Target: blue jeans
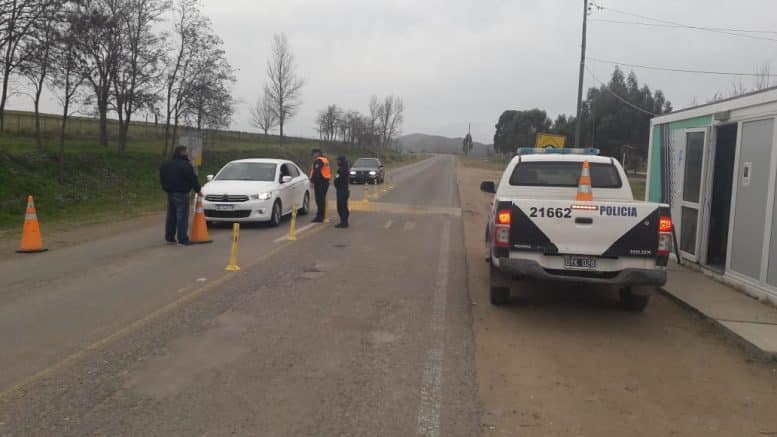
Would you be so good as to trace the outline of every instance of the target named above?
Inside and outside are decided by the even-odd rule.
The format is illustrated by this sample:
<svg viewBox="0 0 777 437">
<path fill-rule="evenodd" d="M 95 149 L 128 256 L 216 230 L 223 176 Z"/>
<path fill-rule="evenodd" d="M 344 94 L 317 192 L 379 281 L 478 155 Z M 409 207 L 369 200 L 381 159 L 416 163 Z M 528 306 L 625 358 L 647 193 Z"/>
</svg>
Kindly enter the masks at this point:
<svg viewBox="0 0 777 437">
<path fill-rule="evenodd" d="M 166 224 L 165 239 L 169 242 L 174 242 L 176 237 L 177 230 L 177 239 L 180 244 L 188 241 L 189 198 L 189 193 L 182 192 L 178 193 L 168 192 L 168 203 Z"/>
</svg>

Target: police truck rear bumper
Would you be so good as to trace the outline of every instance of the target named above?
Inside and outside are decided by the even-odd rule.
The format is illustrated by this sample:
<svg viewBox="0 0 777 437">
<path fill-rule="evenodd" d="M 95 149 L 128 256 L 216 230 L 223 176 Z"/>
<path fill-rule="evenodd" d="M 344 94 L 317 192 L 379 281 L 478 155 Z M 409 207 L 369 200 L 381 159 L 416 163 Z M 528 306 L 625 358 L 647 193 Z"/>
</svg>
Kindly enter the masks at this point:
<svg viewBox="0 0 777 437">
<path fill-rule="evenodd" d="M 662 286 L 666 283 L 667 277 L 666 269 L 661 268 L 652 269 L 634 268 L 628 268 L 618 271 L 588 271 L 582 270 L 548 269 L 541 266 L 537 261 L 511 258 L 494 258 L 494 266 L 506 273 L 516 276 L 528 277 L 545 280 L 592 283 L 619 286 Z"/>
</svg>

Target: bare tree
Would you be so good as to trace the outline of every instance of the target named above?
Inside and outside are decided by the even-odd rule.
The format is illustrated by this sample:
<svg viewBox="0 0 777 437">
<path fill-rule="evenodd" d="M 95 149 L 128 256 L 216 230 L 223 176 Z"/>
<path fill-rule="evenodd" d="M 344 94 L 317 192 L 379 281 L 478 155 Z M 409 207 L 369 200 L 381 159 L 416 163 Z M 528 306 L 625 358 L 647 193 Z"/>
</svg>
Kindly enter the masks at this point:
<svg viewBox="0 0 777 437">
<path fill-rule="evenodd" d="M 165 85 L 166 89 L 165 137 L 163 155 L 167 155 L 176 140 L 177 128 L 193 97 L 195 79 L 203 73 L 201 69 L 206 68 L 205 63 L 197 61 L 202 59 L 204 54 L 210 54 L 214 46 L 218 46 L 221 42 L 213 35 L 210 21 L 201 15 L 199 7 L 199 0 L 176 0 L 173 6 L 173 44 L 168 50 L 176 55 L 167 58 Z"/>
<path fill-rule="evenodd" d="M 123 8 L 119 9 L 118 22 L 118 47 L 116 59 L 113 64 L 114 70 L 111 75 L 115 99 L 116 110 L 119 118 L 118 151 L 123 153 L 127 148 L 128 134 L 132 116 L 137 109 L 150 106 L 156 94 L 153 90 L 160 77 L 160 65 L 163 58 L 162 41 L 159 36 L 154 33 L 152 28 L 169 6 L 166 2 L 158 0 L 122 0 Z"/>
<path fill-rule="evenodd" d="M 754 90 L 762 90 L 770 87 L 772 83 L 772 79 L 771 68 L 770 64 L 766 62 L 756 68 L 755 74 L 754 85 Z"/>
<path fill-rule="evenodd" d="M 60 125 L 59 140 L 59 166 L 58 176 L 60 183 L 64 182 L 65 140 L 67 125 L 72 110 L 71 105 L 85 79 L 80 70 L 81 65 L 83 61 L 77 47 L 76 35 L 69 30 L 74 19 L 71 14 L 52 50 L 52 60 L 51 64 L 53 81 L 51 87 L 63 109 Z"/>
<path fill-rule="evenodd" d="M 257 99 L 256 103 L 250 108 L 251 124 L 259 129 L 263 130 L 264 134 L 268 136 L 268 132 L 278 126 L 278 119 L 275 113 L 272 109 L 272 106 L 270 101 L 266 95 L 260 95 Z"/>
<path fill-rule="evenodd" d="M 56 4 L 52 3 L 48 10 L 41 14 L 38 24 L 30 31 L 30 40 L 23 49 L 22 60 L 19 66 L 19 71 L 28 81 L 32 87 L 32 97 L 34 109 L 35 132 L 36 142 L 39 151 L 43 151 L 44 147 L 42 139 L 40 117 L 40 102 L 42 93 L 49 78 L 54 49 L 60 38 L 61 24 L 63 20 L 63 1 Z"/>
<path fill-rule="evenodd" d="M 280 132 L 280 141 L 283 145 L 284 137 L 284 127 L 287 120 L 295 116 L 300 104 L 301 91 L 305 81 L 297 76 L 295 58 L 289 46 L 286 34 L 276 34 L 273 39 L 272 56 L 268 61 L 266 70 L 269 82 L 265 86 L 265 96 L 270 100 L 272 109 L 277 118 Z"/>
<path fill-rule="evenodd" d="M 51 0 L 0 0 L 0 51 L 3 55 L 0 59 L 2 74 L 2 90 L 0 94 L 0 133 L 4 132 L 5 112 L 9 88 L 9 81 L 14 72 L 24 61 L 24 55 L 30 53 L 22 50 L 28 41 L 31 33 L 37 25 L 42 15 L 46 13 L 52 2 Z"/>
<path fill-rule="evenodd" d="M 338 122 L 342 115 L 342 111 L 335 105 L 330 105 L 324 110 L 320 111 L 317 120 L 322 140 L 327 141 L 336 141 Z"/>
<path fill-rule="evenodd" d="M 385 149 L 389 147 L 393 140 L 398 136 L 401 131 L 401 126 L 403 119 L 404 106 L 401 98 L 392 96 L 388 96 L 384 100 L 381 108 L 379 112 L 380 117 L 379 121 L 380 143 L 381 148 Z"/>
<path fill-rule="evenodd" d="M 76 3 L 78 7 L 75 20 L 72 29 L 78 43 L 78 50 L 83 54 L 83 62 L 81 66 L 82 74 L 91 86 L 94 93 L 87 99 L 86 104 L 95 104 L 99 120 L 99 143 L 104 146 L 108 145 L 107 115 L 112 102 L 111 88 L 119 54 L 120 15 L 123 4 L 122 0 L 81 0 Z"/>
<path fill-rule="evenodd" d="M 219 45 L 212 47 L 197 58 L 197 74 L 194 78 L 192 85 L 192 97 L 187 105 L 185 113 L 187 124 L 199 130 L 207 128 L 222 128 L 229 127 L 234 111 L 234 102 L 230 88 L 235 81 L 234 71 L 227 60 L 224 50 Z M 220 45 L 221 40 L 214 36 Z"/>
<path fill-rule="evenodd" d="M 367 146 L 379 147 L 380 140 L 379 139 L 379 123 L 382 118 L 383 106 L 374 94 L 370 99 L 368 107 L 369 112 L 366 127 L 368 131 L 368 135 Z"/>
</svg>

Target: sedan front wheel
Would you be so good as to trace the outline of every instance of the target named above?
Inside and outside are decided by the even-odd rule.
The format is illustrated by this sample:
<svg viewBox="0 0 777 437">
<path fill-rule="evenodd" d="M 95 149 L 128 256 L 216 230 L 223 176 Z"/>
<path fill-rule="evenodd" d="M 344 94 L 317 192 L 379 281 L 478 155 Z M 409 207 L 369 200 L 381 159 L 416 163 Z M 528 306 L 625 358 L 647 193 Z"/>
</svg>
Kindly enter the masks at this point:
<svg viewBox="0 0 777 437">
<path fill-rule="evenodd" d="M 276 227 L 280 225 L 282 217 L 282 209 L 280 200 L 276 200 L 276 202 L 274 203 L 270 221 L 271 226 Z"/>
</svg>

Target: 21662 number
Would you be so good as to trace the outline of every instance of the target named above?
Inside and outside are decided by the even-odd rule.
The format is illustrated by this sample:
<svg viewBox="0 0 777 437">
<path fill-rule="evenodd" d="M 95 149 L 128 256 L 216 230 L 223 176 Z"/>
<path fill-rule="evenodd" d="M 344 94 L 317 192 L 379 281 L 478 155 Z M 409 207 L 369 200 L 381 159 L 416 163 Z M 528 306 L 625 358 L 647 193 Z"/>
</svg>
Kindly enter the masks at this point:
<svg viewBox="0 0 777 437">
<path fill-rule="evenodd" d="M 571 208 L 544 208 L 531 207 L 530 210 L 530 217 L 535 218 L 539 217 L 544 218 L 571 218 Z"/>
</svg>

